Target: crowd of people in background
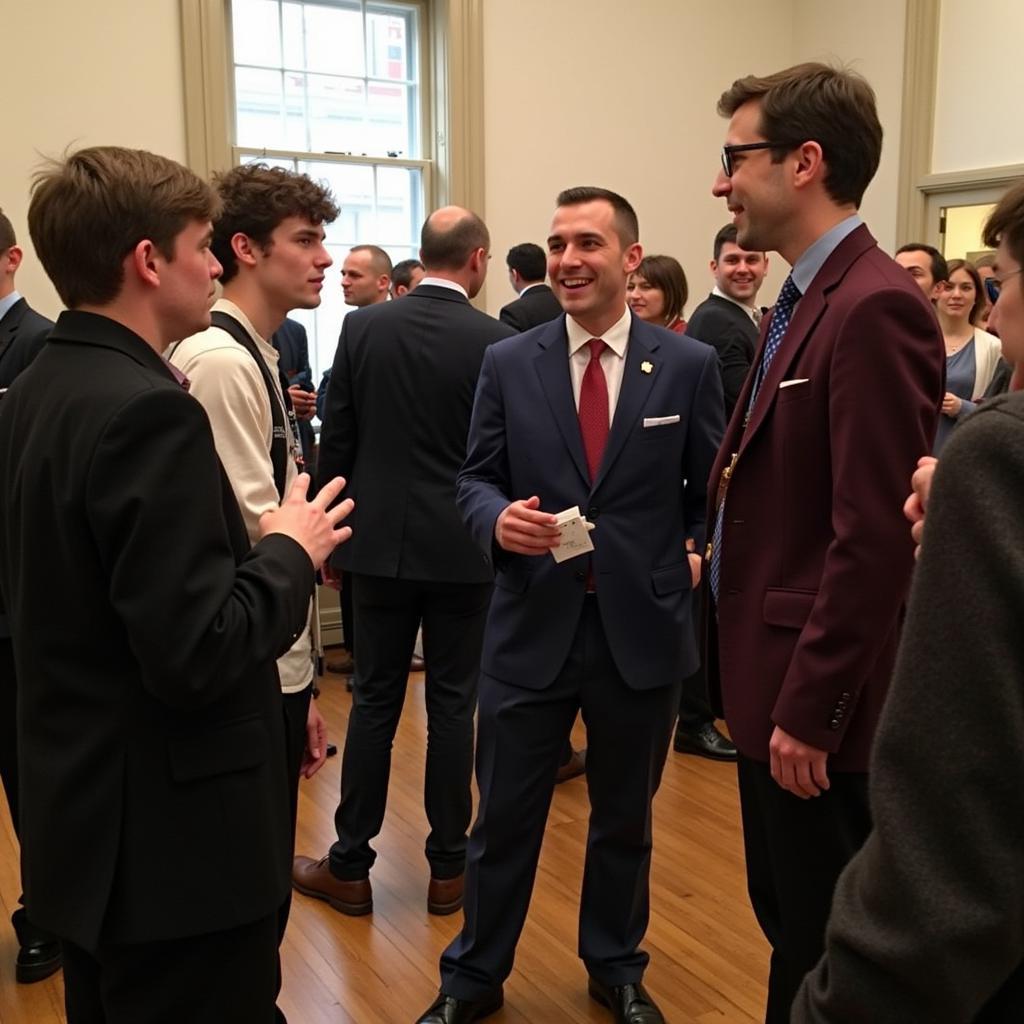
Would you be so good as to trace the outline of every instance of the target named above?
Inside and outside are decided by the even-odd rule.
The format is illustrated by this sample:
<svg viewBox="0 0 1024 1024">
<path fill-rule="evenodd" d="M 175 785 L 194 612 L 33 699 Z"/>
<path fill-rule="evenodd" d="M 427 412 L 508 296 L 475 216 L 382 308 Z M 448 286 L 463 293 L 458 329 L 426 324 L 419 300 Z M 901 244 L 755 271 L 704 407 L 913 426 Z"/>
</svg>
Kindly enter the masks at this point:
<svg viewBox="0 0 1024 1024">
<path fill-rule="evenodd" d="M 34 313 L 13 286 L 23 253 L 0 213 L 0 699 L 0 768 L 23 854 L 24 905 L 14 913 L 20 983 L 64 969 L 69 1024 L 281 1022 L 279 951 L 294 889 L 351 916 L 373 913 L 374 844 L 385 819 L 391 757 L 410 670 L 426 673 L 426 912 L 465 918 L 440 961 L 440 990 L 417 1024 L 470 1024 L 499 1010 L 527 912 L 554 786 L 586 774 L 590 811 L 578 941 L 590 995 L 618 1024 L 657 1024 L 665 1019 L 644 983 L 654 800 L 668 751 L 736 763 L 750 901 L 771 949 L 765 1022 L 1012 1021 L 1024 1015 L 1024 846 L 1020 789 L 1024 674 L 1014 617 L 1024 580 L 1016 485 L 1024 480 L 1024 400 L 1011 392 L 1024 351 L 1024 185 L 1010 191 L 987 222 L 981 258 L 950 260 L 924 242 L 883 254 L 857 213 L 880 158 L 883 137 L 870 85 L 852 72 L 809 64 L 734 82 L 718 105 L 729 126 L 712 190 L 733 217 L 709 242 L 709 290 L 687 318 L 688 280 L 675 257 L 643 253 L 639 218 L 627 198 L 602 187 L 571 187 L 558 195 L 547 240 L 513 245 L 504 261 L 514 298 L 493 318 L 473 307 L 492 257 L 488 226 L 458 205 L 434 210 L 422 226 L 420 258 L 396 262 L 371 239 L 352 246 L 340 267 L 346 313 L 333 363 L 315 386 L 304 329 L 288 313 L 317 308 L 332 265 L 325 229 L 340 213 L 328 189 L 301 173 L 252 162 L 203 181 L 170 159 L 116 147 L 85 148 L 40 170 L 27 218 L 35 250 L 67 307 L 55 325 Z M 314 701 L 319 637 L 315 575 L 340 591 L 344 648 L 326 667 L 352 679 L 334 842 L 324 856 L 294 855 L 299 787 L 328 757 L 327 729 Z M 56 639 L 44 629 L 52 579 L 63 578 L 73 623 Z M 773 307 L 757 302 L 772 258 L 791 268 Z M 582 713 L 588 747 L 574 751 L 569 734 Z"/>
</svg>

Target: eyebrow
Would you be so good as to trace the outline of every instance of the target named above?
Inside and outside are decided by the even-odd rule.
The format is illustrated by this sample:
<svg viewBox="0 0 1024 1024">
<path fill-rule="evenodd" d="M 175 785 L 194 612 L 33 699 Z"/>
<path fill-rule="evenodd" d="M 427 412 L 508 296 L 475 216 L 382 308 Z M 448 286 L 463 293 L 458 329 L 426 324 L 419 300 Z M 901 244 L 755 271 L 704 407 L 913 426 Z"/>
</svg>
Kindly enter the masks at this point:
<svg viewBox="0 0 1024 1024">
<path fill-rule="evenodd" d="M 572 237 L 582 241 L 587 240 L 605 241 L 605 237 L 601 233 L 592 231 L 584 231 L 578 233 Z M 550 246 L 551 242 L 564 241 L 564 236 L 560 235 L 552 235 L 548 237 L 547 242 Z"/>
</svg>

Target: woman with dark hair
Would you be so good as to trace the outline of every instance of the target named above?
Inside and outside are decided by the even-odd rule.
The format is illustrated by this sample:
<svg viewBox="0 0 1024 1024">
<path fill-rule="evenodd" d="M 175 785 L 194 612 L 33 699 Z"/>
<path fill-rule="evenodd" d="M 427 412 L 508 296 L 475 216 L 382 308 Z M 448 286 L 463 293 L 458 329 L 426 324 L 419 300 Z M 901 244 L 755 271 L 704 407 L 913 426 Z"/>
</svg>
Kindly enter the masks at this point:
<svg viewBox="0 0 1024 1024">
<path fill-rule="evenodd" d="M 665 255 L 650 255 L 643 258 L 636 270 L 630 275 L 627 288 L 627 302 L 636 315 L 645 321 L 665 327 L 677 333 L 685 332 L 684 308 L 688 297 L 688 288 L 683 268 L 675 258 Z"/>
<path fill-rule="evenodd" d="M 937 296 L 936 307 L 946 346 L 946 389 L 933 454 L 938 455 L 958 421 L 977 408 L 977 400 L 989 386 L 1000 359 L 1000 343 L 998 338 L 975 326 L 978 315 L 987 303 L 980 277 L 972 264 L 964 260 L 953 260 L 948 263 L 948 286 Z"/>
</svg>

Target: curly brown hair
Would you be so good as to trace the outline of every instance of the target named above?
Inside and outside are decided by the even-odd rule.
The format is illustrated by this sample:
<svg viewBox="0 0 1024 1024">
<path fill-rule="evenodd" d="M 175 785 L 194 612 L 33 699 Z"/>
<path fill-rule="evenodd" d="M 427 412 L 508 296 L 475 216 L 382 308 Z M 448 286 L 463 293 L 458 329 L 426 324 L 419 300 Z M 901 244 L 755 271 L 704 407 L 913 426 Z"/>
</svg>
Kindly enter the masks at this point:
<svg viewBox="0 0 1024 1024">
<path fill-rule="evenodd" d="M 301 217 L 316 225 L 333 222 L 340 212 L 329 188 L 298 172 L 257 162 L 243 165 L 213 176 L 213 183 L 223 205 L 222 213 L 215 223 L 211 249 L 223 268 L 221 282 L 227 284 L 238 273 L 238 263 L 231 244 L 232 237 L 239 233 L 246 235 L 266 253 L 272 245 L 271 236 L 280 223 L 290 217 Z"/>
</svg>

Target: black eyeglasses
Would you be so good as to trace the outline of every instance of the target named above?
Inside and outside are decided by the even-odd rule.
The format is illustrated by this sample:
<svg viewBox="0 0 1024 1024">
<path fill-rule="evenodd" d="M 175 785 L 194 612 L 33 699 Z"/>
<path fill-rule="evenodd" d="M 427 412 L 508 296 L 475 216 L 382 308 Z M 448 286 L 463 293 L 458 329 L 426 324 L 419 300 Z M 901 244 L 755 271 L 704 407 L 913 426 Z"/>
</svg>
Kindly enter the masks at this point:
<svg viewBox="0 0 1024 1024">
<path fill-rule="evenodd" d="M 780 148 L 782 144 L 769 141 L 723 146 L 721 156 L 722 167 L 726 177 L 731 178 L 734 170 L 733 161 L 733 155 L 737 153 L 770 148 Z"/>
<path fill-rule="evenodd" d="M 990 277 L 986 278 L 984 282 L 985 290 L 988 299 L 993 305 L 998 301 L 1000 294 L 1002 285 L 1005 279 L 1020 273 L 1023 268 L 1006 273 L 1001 279 Z"/>
</svg>

